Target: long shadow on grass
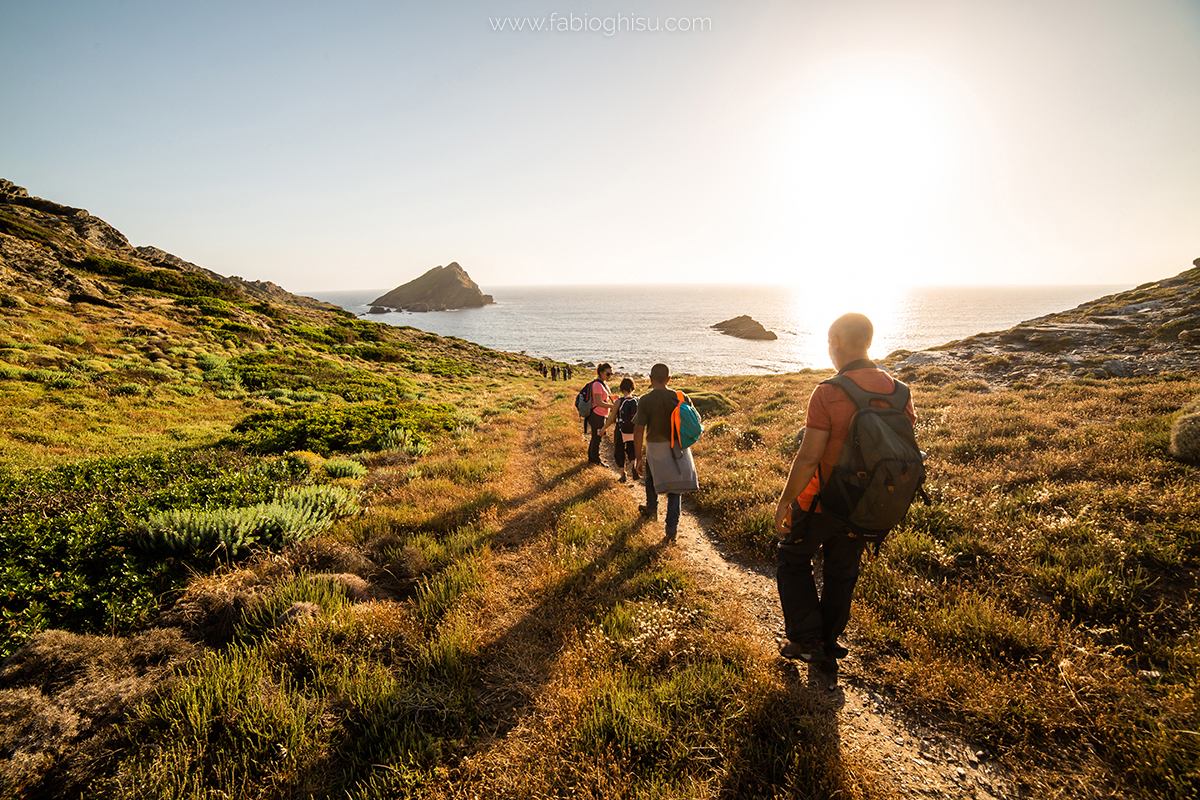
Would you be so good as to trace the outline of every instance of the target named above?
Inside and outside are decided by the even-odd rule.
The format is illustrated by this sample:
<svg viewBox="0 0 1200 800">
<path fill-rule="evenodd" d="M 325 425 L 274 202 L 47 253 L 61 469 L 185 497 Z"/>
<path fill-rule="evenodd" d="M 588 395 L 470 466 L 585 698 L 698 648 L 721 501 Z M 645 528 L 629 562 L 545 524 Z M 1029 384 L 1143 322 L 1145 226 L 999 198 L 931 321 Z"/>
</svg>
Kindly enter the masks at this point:
<svg viewBox="0 0 1200 800">
<path fill-rule="evenodd" d="M 526 612 L 517 622 L 478 653 L 478 661 L 489 673 L 482 678 L 481 714 L 492 722 L 495 731 L 501 736 L 515 725 L 523 711 L 538 697 L 550 676 L 550 666 L 561 650 L 568 635 L 609 605 L 617 596 L 617 588 L 643 570 L 658 557 L 665 543 L 631 549 L 630 542 L 649 522 L 641 520 L 632 527 L 623 529 L 600 555 L 547 592 L 538 604 Z M 525 516 L 525 521 L 513 524 L 522 526 L 600 493 L 605 487 L 598 485 L 586 489 L 558 503 Z M 616 572 L 608 572 L 613 563 L 628 554 L 628 558 Z M 529 533 L 537 532 L 537 524 L 531 524 Z"/>
<path fill-rule="evenodd" d="M 505 499 L 504 505 L 511 509 L 529 508 L 510 516 L 493 537 L 493 546 L 499 550 L 520 545 L 552 527 L 564 510 L 578 503 L 596 498 L 606 487 L 603 482 L 593 482 L 565 499 L 553 500 L 546 499 L 548 488 L 569 482 L 587 470 L 589 466 L 585 463 L 571 468 L 539 482 L 535 488 L 521 496 Z"/>
<path fill-rule="evenodd" d="M 574 632 L 594 621 L 622 597 L 621 586 L 657 563 L 667 542 L 660 540 L 646 546 L 636 542 L 653 522 L 641 520 L 620 532 L 602 553 L 546 592 L 545 596 L 514 624 L 477 654 L 477 662 L 486 672 L 479 678 L 476 697 L 482 723 L 498 738 L 507 734 L 545 691 L 554 662 Z M 828 682 L 802 676 L 789 667 L 782 686 L 750 699 L 742 738 L 727 752 L 720 754 L 726 772 L 718 795 L 722 797 L 768 796 L 788 785 L 796 796 L 819 798 L 836 796 L 850 781 L 840 759 L 836 695 L 828 690 Z M 589 488 L 529 516 L 534 519 L 603 491 L 603 485 Z"/>
</svg>

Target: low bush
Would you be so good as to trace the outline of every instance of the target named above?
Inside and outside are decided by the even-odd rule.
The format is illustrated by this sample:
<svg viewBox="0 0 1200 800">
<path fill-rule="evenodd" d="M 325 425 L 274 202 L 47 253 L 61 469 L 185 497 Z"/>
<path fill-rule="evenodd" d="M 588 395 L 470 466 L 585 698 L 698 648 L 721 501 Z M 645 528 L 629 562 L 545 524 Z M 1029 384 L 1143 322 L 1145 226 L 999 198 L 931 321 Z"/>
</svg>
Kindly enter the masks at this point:
<svg viewBox="0 0 1200 800">
<path fill-rule="evenodd" d="M 116 280 L 128 286 L 158 291 L 164 294 L 187 298 L 209 297 L 220 300 L 235 301 L 247 299 L 239 290 L 198 273 L 177 271 L 169 269 L 145 269 L 117 260 L 89 255 L 73 266 L 81 269 Z"/>
<path fill-rule="evenodd" d="M 133 546 L 141 522 L 160 512 L 217 506 L 239 507 L 272 501 L 280 489 L 298 481 L 305 473 L 284 459 L 260 459 L 222 448 L 90 461 L 16 474 L 0 470 L 0 581 L 9 591 L 0 597 L 0 656 L 8 655 L 33 634 L 50 626 L 79 633 L 124 631 L 152 616 L 165 593 L 183 583 L 199 563 L 188 556 L 168 560 Z"/>
<path fill-rule="evenodd" d="M 357 461 L 349 459 L 334 459 L 327 461 L 324 465 L 324 471 L 327 476 L 332 479 L 348 478 L 355 479 L 360 478 L 367 474 L 368 470 L 365 466 Z"/>
<path fill-rule="evenodd" d="M 1172 426 L 1169 451 L 1172 456 L 1182 461 L 1196 464 L 1200 464 L 1200 413 L 1193 413 L 1179 417 Z"/>
<path fill-rule="evenodd" d="M 447 404 L 389 403 L 366 403 L 343 407 L 299 407 L 255 413 L 234 425 L 230 442 L 260 453 L 282 453 L 294 450 L 308 450 L 324 455 L 384 449 L 389 433 L 399 428 L 407 431 L 411 441 L 427 441 L 429 436 L 453 430 L 456 422 L 455 409 Z"/>
<path fill-rule="evenodd" d="M 238 557 L 257 547 L 278 549 L 285 544 L 304 540 L 324 531 L 336 520 L 356 512 L 359 507 L 352 493 L 335 486 L 306 486 L 287 490 L 275 501 L 245 507 L 204 510 L 196 509 L 170 510 L 154 514 L 142 524 L 139 543 L 146 551 L 176 555 L 213 556 L 216 552 Z"/>
<path fill-rule="evenodd" d="M 719 392 L 700 391 L 686 393 L 688 397 L 702 417 L 721 416 L 727 415 L 734 410 L 735 406 L 731 400 Z"/>
</svg>

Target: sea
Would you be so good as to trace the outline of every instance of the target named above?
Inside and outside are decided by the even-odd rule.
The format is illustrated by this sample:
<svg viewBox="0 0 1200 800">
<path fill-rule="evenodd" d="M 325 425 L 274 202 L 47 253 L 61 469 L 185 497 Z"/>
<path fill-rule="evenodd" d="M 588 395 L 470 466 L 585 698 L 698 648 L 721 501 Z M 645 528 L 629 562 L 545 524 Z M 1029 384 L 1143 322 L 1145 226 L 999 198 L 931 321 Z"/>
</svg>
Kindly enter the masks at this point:
<svg viewBox="0 0 1200 800">
<path fill-rule="evenodd" d="M 369 314 L 370 302 L 391 289 L 308 292 L 309 296 L 334 304 L 370 320 L 464 339 L 487 347 L 572 364 L 612 363 L 618 374 L 645 375 L 656 362 L 668 363 L 673 374 L 714 375 L 771 374 L 830 367 L 825 336 L 830 322 L 843 312 L 858 311 L 872 318 L 876 330 L 871 356 L 879 359 L 897 350 L 922 350 L 980 333 L 1000 330 L 1125 289 L 1130 285 L 945 286 L 865 290 L 860 286 L 838 293 L 792 287 L 752 285 L 483 286 L 496 302 L 483 308 L 438 312 Z M 720 333 L 711 325 L 741 315 L 749 315 L 779 336 L 775 341 L 744 340 Z"/>
</svg>

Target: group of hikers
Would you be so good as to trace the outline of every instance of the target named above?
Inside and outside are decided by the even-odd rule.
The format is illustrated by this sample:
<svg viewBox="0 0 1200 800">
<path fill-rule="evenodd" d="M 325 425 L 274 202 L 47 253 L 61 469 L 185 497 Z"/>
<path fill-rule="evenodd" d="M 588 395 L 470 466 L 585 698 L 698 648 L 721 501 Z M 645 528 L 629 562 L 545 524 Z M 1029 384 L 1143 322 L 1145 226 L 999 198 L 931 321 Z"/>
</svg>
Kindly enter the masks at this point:
<svg viewBox="0 0 1200 800">
<path fill-rule="evenodd" d="M 573 374 L 573 368 L 569 365 L 552 364 L 548 366 L 545 362 L 539 362 L 539 372 L 544 378 L 548 377 L 553 380 L 570 380 Z"/>
<path fill-rule="evenodd" d="M 916 419 L 909 388 L 875 365 L 867 356 L 875 332 L 869 318 L 852 312 L 836 319 L 828 330 L 828 353 L 838 375 L 817 385 L 809 399 L 802 439 L 776 503 L 773 525 L 777 534 L 777 585 L 784 618 L 786 640 L 780 655 L 812 664 L 836 675 L 837 661 L 849 653 L 838 640 L 846 629 L 863 553 L 870 544 L 878 544 L 903 517 L 914 496 L 923 492 L 924 468 L 912 429 Z M 698 478 L 689 448 L 678 440 L 678 408 L 692 403 L 685 393 L 668 389 L 671 374 L 666 364 L 655 364 L 650 371 L 650 391 L 638 397 L 633 379 L 624 377 L 615 394 L 608 385 L 614 374 L 610 363 L 599 364 L 595 378 L 581 390 L 577 402 L 589 438 L 588 463 L 601 464 L 601 441 L 612 433 L 614 461 L 622 482 L 644 478 L 646 499 L 638 512 L 657 521 L 659 493 L 667 494 L 665 533 L 668 544 L 677 540 L 682 493 L 698 489 Z M 813 574 L 813 559 L 822 554 L 822 586 L 819 592 Z"/>
</svg>

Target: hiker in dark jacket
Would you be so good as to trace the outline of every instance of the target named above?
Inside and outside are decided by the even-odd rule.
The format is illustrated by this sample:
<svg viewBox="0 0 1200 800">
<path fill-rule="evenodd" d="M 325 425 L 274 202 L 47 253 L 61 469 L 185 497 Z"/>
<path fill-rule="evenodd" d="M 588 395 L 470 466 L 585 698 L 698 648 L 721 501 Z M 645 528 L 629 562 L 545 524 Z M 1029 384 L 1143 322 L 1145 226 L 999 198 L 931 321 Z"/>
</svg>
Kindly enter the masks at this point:
<svg viewBox="0 0 1200 800">
<path fill-rule="evenodd" d="M 802 442 L 776 507 L 775 529 L 784 536 L 778 548 L 777 582 L 788 641 L 780 654 L 814 664 L 832 660 L 831 666 L 848 653 L 837 641 L 847 626 L 865 541 L 845 536 L 845 527 L 823 514 L 817 501 L 821 477 L 829 478 L 845 443 L 857 405 L 840 387 L 824 383 L 815 388 L 809 402 Z M 873 324 L 862 314 L 845 314 L 832 324 L 828 333 L 829 353 L 835 368 L 865 390 L 884 394 L 894 391 L 894 380 L 867 358 L 873 335 Z M 823 588 L 819 597 L 812 572 L 812 559 L 820 549 L 823 553 Z M 915 413 L 910 399 L 903 413 L 915 423 Z"/>
<path fill-rule="evenodd" d="M 636 467 L 636 458 L 634 446 L 634 426 L 633 422 L 638 406 L 638 398 L 632 394 L 636 386 L 631 378 L 625 377 L 620 384 L 621 397 L 616 400 L 616 413 L 609 416 L 609 425 L 613 426 L 614 454 L 615 463 L 621 474 L 619 482 L 626 482 L 626 463 L 634 481 L 640 477 Z"/>
</svg>

